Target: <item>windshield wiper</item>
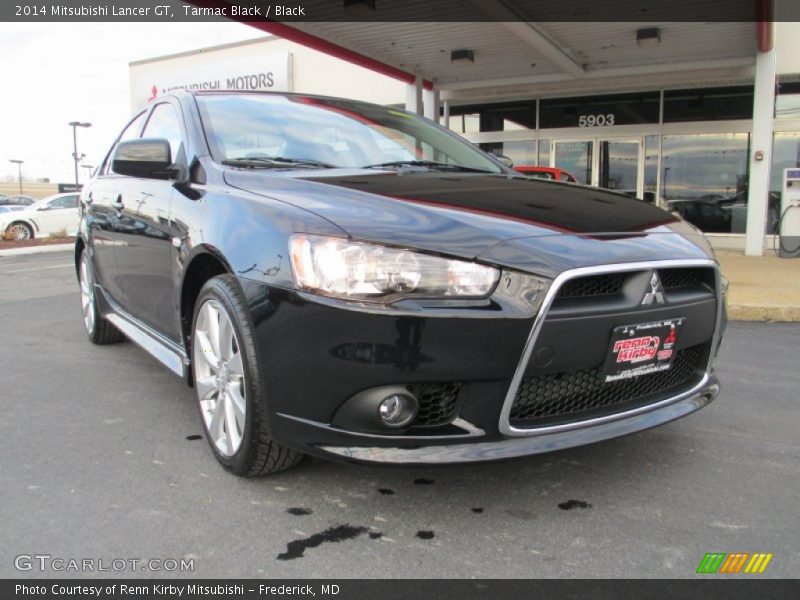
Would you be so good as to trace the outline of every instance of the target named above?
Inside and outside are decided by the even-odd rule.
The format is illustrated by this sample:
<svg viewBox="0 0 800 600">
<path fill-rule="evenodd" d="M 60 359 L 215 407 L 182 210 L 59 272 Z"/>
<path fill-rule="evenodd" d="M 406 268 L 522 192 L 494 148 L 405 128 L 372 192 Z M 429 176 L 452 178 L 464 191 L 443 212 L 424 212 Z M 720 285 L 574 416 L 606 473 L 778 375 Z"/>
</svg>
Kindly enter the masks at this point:
<svg viewBox="0 0 800 600">
<path fill-rule="evenodd" d="M 294 166 L 300 166 L 324 168 L 337 168 L 336 166 L 323 162 L 309 159 L 275 156 L 273 157 L 241 157 L 223 160 L 222 164 L 230 166 L 255 167 L 266 167 L 275 166 L 279 167 Z"/>
<path fill-rule="evenodd" d="M 360 168 L 369 169 L 379 169 L 384 168 L 388 169 L 407 166 L 427 168 L 431 170 L 444 170 L 464 172 L 492 173 L 488 170 L 470 167 L 427 160 L 408 160 L 406 161 L 396 161 L 366 165 Z"/>
</svg>

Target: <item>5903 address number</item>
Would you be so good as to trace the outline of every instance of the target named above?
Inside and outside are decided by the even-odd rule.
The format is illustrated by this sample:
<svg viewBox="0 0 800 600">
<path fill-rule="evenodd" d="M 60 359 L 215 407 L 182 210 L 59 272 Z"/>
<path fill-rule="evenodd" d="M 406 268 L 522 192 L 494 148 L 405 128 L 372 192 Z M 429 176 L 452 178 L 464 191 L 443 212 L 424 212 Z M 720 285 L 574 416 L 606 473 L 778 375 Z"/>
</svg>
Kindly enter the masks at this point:
<svg viewBox="0 0 800 600">
<path fill-rule="evenodd" d="M 582 127 L 607 126 L 611 126 L 615 124 L 615 116 L 612 112 L 607 114 L 591 115 L 580 115 L 578 121 L 578 126 Z"/>
</svg>

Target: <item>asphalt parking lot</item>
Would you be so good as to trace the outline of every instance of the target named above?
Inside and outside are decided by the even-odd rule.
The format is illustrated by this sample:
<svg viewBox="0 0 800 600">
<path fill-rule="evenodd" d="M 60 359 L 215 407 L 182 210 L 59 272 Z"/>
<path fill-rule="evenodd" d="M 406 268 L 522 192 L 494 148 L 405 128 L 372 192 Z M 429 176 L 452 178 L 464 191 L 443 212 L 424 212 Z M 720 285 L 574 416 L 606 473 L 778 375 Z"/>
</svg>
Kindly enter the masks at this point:
<svg viewBox="0 0 800 600">
<path fill-rule="evenodd" d="M 80 575 L 76 573 L 17 572 L 14 556 L 37 553 L 66 558 L 193 558 L 195 577 L 691 577 L 706 552 L 774 552 L 766 577 L 800 576 L 800 436 L 799 368 L 800 326 L 793 324 L 731 324 L 717 364 L 724 391 L 709 408 L 667 426 L 598 445 L 500 463 L 440 468 L 370 468 L 308 459 L 291 471 L 251 481 L 233 477 L 218 467 L 204 439 L 190 388 L 131 343 L 97 348 L 84 339 L 71 253 L 0 258 L 0 370 L 3 393 L 0 420 L 0 510 L 3 526 L 0 577 Z M 353 538 L 334 542 L 319 534 L 345 524 Z M 127 571 L 102 575 L 138 576 L 144 573 Z"/>
</svg>

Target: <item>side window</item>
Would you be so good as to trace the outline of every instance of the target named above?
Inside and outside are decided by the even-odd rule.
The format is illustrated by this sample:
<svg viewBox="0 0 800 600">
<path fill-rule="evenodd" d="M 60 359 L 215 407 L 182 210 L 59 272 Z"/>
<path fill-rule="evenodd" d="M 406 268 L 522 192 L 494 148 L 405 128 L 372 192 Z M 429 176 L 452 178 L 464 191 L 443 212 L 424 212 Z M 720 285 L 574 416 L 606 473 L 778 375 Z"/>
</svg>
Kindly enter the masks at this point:
<svg viewBox="0 0 800 600">
<path fill-rule="evenodd" d="M 182 151 L 182 136 L 180 122 L 176 109 L 170 103 L 162 103 L 155 106 L 147 123 L 143 132 L 142 137 L 149 138 L 163 138 L 168 140 L 170 145 L 171 155 L 173 163 L 185 162 Z"/>
<path fill-rule="evenodd" d="M 569 175 L 562 173 L 560 176 L 560 181 L 565 182 L 569 182 L 571 181 L 571 177 Z"/>
<path fill-rule="evenodd" d="M 145 116 L 145 112 L 142 112 L 133 119 L 123 130 L 119 137 L 110 150 L 101 169 L 101 174 L 107 174 L 111 172 L 111 163 L 117 146 L 119 142 L 124 141 L 138 137 L 139 132 Z"/>
<path fill-rule="evenodd" d="M 57 209 L 76 208 L 78 205 L 78 195 L 71 195 L 55 199 L 48 204 L 48 208 L 53 209 Z"/>
</svg>

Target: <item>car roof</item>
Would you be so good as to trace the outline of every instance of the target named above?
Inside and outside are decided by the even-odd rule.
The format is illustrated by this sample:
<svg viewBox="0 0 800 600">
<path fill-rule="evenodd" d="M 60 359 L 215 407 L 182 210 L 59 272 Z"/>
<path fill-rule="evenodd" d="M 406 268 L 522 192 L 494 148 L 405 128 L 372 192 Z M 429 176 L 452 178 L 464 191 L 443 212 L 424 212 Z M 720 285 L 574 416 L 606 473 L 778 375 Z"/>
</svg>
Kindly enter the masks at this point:
<svg viewBox="0 0 800 600">
<path fill-rule="evenodd" d="M 80 192 L 75 191 L 77 192 L 63 192 L 50 195 L 43 198 L 41 199 L 44 200 L 49 200 L 56 199 L 60 197 L 79 195 L 80 195 Z"/>
</svg>

